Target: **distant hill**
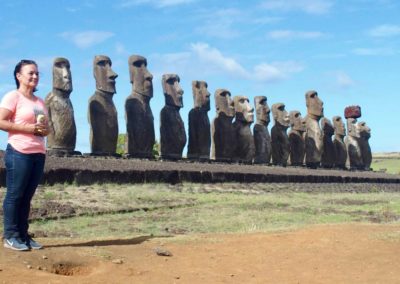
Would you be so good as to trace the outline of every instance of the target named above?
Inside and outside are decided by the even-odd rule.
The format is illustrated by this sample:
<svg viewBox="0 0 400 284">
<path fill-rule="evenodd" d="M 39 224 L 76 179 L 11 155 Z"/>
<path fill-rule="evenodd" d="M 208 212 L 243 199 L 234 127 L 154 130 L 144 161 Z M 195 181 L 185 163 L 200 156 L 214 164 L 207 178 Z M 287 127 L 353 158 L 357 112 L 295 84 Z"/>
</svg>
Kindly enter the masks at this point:
<svg viewBox="0 0 400 284">
<path fill-rule="evenodd" d="M 400 152 L 376 152 L 378 153 L 373 153 L 373 158 L 400 158 Z"/>
</svg>

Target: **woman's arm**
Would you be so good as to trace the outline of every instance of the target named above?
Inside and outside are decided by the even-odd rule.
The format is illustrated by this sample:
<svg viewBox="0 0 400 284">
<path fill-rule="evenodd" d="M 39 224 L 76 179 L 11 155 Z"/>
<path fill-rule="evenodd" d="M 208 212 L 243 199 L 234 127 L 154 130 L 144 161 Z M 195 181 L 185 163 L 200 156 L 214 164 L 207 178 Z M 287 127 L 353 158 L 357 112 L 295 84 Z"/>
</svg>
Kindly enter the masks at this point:
<svg viewBox="0 0 400 284">
<path fill-rule="evenodd" d="M 46 136 L 48 132 L 47 127 L 47 125 L 42 123 L 40 124 L 17 124 L 9 121 L 12 114 L 13 113 L 9 110 L 5 108 L 0 108 L 0 129 L 7 132 L 19 132 L 33 134 L 42 136 Z"/>
</svg>

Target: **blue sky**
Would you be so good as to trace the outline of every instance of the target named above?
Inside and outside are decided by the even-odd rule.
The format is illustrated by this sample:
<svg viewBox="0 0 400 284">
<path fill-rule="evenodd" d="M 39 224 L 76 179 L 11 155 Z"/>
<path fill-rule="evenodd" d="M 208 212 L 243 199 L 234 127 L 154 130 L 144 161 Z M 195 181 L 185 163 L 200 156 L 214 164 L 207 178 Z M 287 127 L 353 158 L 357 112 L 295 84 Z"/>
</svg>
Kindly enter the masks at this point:
<svg viewBox="0 0 400 284">
<path fill-rule="evenodd" d="M 71 95 L 78 132 L 76 150 L 89 153 L 89 125 L 87 121 L 88 98 L 95 92 L 95 83 L 92 70 L 92 62 L 95 55 L 108 55 L 113 63 L 113 69 L 118 75 L 114 101 L 118 112 L 120 133 L 125 133 L 124 102 L 131 90 L 128 68 L 128 57 L 133 54 L 145 56 L 148 61 L 148 69 L 153 75 L 154 95 L 151 105 L 155 119 L 156 136 L 159 137 L 159 112 L 165 104 L 161 86 L 161 76 L 165 73 L 177 73 L 180 77 L 184 95 L 184 107 L 181 112 L 187 130 L 187 116 L 193 105 L 191 80 L 207 80 L 212 96 L 217 88 L 228 88 L 233 95 L 247 95 L 252 103 L 254 96 L 266 95 L 270 106 L 274 103 L 284 102 L 287 110 L 299 110 L 305 117 L 306 111 L 304 93 L 311 89 L 316 89 L 324 103 L 325 115 L 330 119 L 335 115 L 343 115 L 344 107 L 358 103 L 362 108 L 362 118 L 372 129 L 371 147 L 374 152 L 400 151 L 399 135 L 394 127 L 399 124 L 400 22 L 400 2 L 395 0 L 238 0 L 222 1 L 200 0 L 116 0 L 112 1 L 90 0 L 51 0 L 33 1 L 10 0 L 0 2 L 0 96 L 14 88 L 13 68 L 20 59 L 32 59 L 38 62 L 41 75 L 38 95 L 44 98 L 52 88 L 52 62 L 55 57 L 66 57 L 70 60 L 74 90 Z M 0 133 L 0 147 L 4 149 L 6 144 L 6 133 Z M 214 98 L 209 115 L 211 121 L 215 115 Z"/>
</svg>

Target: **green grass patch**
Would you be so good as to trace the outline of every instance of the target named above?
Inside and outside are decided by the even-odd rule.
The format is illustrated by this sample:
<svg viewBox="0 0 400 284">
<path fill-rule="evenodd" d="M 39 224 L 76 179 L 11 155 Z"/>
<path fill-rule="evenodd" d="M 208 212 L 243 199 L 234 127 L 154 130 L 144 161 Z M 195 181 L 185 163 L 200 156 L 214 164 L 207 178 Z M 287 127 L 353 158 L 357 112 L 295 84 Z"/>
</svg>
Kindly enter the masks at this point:
<svg viewBox="0 0 400 284">
<path fill-rule="evenodd" d="M 63 185 L 39 188 L 33 200 L 33 209 L 38 210 L 55 202 L 62 208 L 66 206 L 73 207 L 77 215 L 86 215 L 54 220 L 37 220 L 31 223 L 30 230 L 52 237 L 61 238 L 121 238 L 142 235 L 153 235 L 157 236 L 208 233 L 236 233 L 263 232 L 303 227 L 312 224 L 327 224 L 353 222 L 396 223 L 400 218 L 400 193 L 391 193 L 380 190 L 377 184 L 377 192 L 365 193 L 310 193 L 290 191 L 290 184 L 185 184 L 175 185 L 155 184 L 133 185 L 112 185 L 82 186 L 78 187 Z M 281 186 L 286 191 L 269 193 L 264 188 Z M 296 184 L 296 189 L 307 185 Z M 117 213 L 122 209 L 126 209 L 125 213 Z M 50 198 L 52 203 L 48 203 Z"/>
<path fill-rule="evenodd" d="M 387 174 L 388 173 L 395 174 L 400 174 L 400 158 L 392 157 L 394 158 L 387 158 L 384 157 L 380 158 L 374 158 L 371 165 L 374 171 L 380 171 L 384 169 L 386 169 Z"/>
</svg>

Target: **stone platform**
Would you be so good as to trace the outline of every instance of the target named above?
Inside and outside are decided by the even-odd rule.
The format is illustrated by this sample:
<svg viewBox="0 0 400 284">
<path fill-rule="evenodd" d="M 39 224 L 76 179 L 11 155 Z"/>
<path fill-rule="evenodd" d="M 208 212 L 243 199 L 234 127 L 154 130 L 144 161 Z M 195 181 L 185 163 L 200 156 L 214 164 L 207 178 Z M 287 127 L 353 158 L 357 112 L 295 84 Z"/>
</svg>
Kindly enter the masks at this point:
<svg viewBox="0 0 400 284">
<path fill-rule="evenodd" d="M 230 164 L 213 162 L 206 162 L 202 163 L 183 160 L 179 161 L 143 160 L 138 159 L 94 157 L 46 157 L 45 172 L 42 183 L 50 185 L 61 183 L 84 185 L 99 183 L 114 183 L 118 184 L 129 183 L 167 183 L 174 184 L 183 182 L 204 183 L 235 182 L 248 183 L 252 182 L 263 183 L 388 183 L 400 183 L 400 175 L 394 175 L 376 172 L 318 169 L 310 169 L 299 167 L 280 167 L 261 165 Z M 0 168 L 0 185 L 5 187 L 5 171 L 3 162 Z"/>
</svg>

